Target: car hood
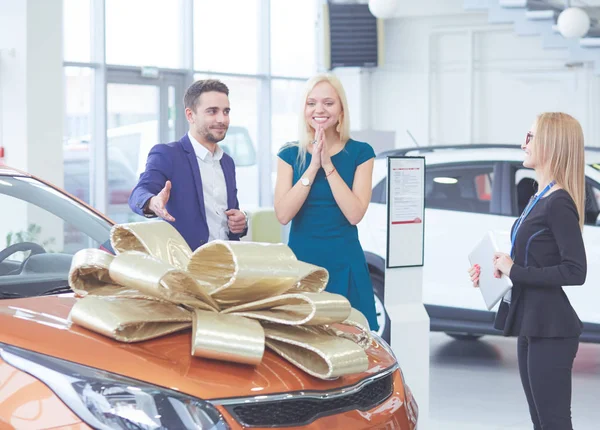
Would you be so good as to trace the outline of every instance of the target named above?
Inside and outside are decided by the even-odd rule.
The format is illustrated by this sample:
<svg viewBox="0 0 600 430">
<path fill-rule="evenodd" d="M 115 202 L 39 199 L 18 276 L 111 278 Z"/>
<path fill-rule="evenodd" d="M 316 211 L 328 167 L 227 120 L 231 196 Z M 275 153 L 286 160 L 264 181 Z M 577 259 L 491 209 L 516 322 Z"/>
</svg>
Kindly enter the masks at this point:
<svg viewBox="0 0 600 430">
<path fill-rule="evenodd" d="M 395 359 L 377 344 L 366 350 L 369 357 L 369 369 L 364 373 L 341 377 L 335 380 L 325 381 L 312 377 L 267 349 L 261 363 L 257 367 L 191 357 L 191 330 L 147 341 L 129 344 L 116 341 L 73 324 L 68 319 L 69 312 L 76 300 L 72 295 L 54 296 L 4 300 L 0 301 L 0 342 L 136 379 L 206 399 L 254 396 L 286 392 L 310 390 L 329 390 L 354 384 L 367 377 L 389 368 L 395 364 Z"/>
</svg>

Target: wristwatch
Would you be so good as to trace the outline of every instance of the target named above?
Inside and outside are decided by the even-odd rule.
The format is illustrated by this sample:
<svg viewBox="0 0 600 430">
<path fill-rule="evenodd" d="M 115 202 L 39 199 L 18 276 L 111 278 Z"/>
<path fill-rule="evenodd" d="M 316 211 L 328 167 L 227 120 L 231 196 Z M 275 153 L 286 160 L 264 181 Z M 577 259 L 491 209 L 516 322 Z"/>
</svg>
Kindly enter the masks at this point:
<svg viewBox="0 0 600 430">
<path fill-rule="evenodd" d="M 302 185 L 307 187 L 311 185 L 311 183 L 310 179 L 306 177 L 302 177 L 300 181 Z"/>
<path fill-rule="evenodd" d="M 149 198 L 142 207 L 142 213 L 144 217 L 149 218 L 155 218 L 157 217 L 155 213 L 149 209 L 150 202 L 151 198 Z"/>
</svg>

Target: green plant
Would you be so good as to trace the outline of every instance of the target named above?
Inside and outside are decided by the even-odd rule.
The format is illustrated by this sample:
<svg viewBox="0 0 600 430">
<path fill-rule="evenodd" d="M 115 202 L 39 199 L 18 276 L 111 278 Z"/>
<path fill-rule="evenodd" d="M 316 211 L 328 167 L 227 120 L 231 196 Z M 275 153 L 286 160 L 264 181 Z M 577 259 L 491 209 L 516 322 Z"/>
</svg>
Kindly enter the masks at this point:
<svg viewBox="0 0 600 430">
<path fill-rule="evenodd" d="M 55 242 L 55 238 L 51 237 L 40 243 L 41 226 L 30 222 L 26 231 L 10 232 L 6 235 L 6 247 L 10 246 L 17 243 L 28 242 L 33 242 L 42 245 L 47 251 L 49 246 L 53 245 Z"/>
</svg>

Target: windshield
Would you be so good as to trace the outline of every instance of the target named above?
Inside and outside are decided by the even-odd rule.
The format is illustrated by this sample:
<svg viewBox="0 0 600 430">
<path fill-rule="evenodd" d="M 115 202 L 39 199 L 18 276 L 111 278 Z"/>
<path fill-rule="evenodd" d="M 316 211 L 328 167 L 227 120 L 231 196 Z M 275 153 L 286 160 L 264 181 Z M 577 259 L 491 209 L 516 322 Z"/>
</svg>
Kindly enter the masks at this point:
<svg viewBox="0 0 600 430">
<path fill-rule="evenodd" d="M 0 208 L 2 208 L 2 221 L 0 225 L 0 299 L 37 296 L 68 290 L 68 274 L 73 254 L 84 248 L 98 248 L 113 252 L 109 242 L 110 224 L 81 204 L 35 179 L 17 176 L 0 176 Z"/>
</svg>

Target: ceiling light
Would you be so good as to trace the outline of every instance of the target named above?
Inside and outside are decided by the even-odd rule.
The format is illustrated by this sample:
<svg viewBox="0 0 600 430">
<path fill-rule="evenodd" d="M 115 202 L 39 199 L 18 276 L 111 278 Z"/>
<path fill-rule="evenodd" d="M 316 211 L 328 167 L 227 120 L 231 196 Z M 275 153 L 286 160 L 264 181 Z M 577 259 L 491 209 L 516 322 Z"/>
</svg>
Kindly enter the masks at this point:
<svg viewBox="0 0 600 430">
<path fill-rule="evenodd" d="M 590 18 L 586 12 L 583 9 L 575 7 L 571 7 L 562 11 L 557 20 L 557 25 L 560 32 L 565 38 L 579 38 L 585 36 L 588 32 L 590 28 Z"/>
<path fill-rule="evenodd" d="M 393 17 L 398 6 L 398 0 L 369 0 L 368 6 L 371 13 L 377 18 L 384 19 Z"/>
<path fill-rule="evenodd" d="M 434 182 L 442 184 L 455 184 L 459 181 L 458 180 L 457 178 L 447 177 L 435 177 L 433 180 Z"/>
</svg>

